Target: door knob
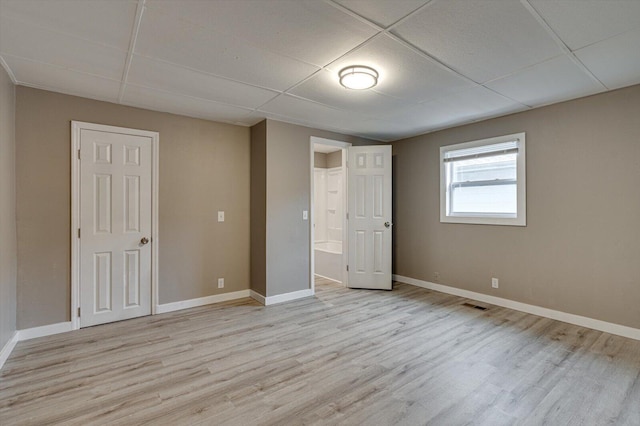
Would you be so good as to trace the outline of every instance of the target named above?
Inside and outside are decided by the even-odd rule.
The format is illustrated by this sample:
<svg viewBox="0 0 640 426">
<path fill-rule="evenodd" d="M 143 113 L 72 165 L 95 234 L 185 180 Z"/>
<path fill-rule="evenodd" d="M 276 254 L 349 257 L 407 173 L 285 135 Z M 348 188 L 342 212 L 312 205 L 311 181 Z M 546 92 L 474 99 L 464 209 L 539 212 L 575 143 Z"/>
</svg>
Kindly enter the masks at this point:
<svg viewBox="0 0 640 426">
<path fill-rule="evenodd" d="M 149 243 L 149 239 L 145 237 L 143 237 L 140 241 L 141 244 L 144 245 L 148 244 Z"/>
<path fill-rule="evenodd" d="M 387 222 L 384 223 L 384 225 L 386 228 L 390 228 L 393 224 L 387 221 Z"/>
</svg>

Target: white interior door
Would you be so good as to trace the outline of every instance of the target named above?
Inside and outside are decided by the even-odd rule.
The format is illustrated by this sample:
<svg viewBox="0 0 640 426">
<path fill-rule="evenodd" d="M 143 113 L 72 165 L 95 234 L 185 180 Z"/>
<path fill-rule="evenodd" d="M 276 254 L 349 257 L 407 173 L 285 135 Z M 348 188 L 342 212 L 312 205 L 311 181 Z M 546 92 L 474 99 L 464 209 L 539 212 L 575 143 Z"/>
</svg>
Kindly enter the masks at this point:
<svg viewBox="0 0 640 426">
<path fill-rule="evenodd" d="M 80 137 L 80 326 L 84 327 L 151 314 L 151 277 L 152 151 L 152 139 L 148 137 L 83 129 Z"/>
<path fill-rule="evenodd" d="M 391 215 L 392 211 L 391 160 L 391 146 L 362 146 L 349 148 L 348 175 L 348 203 L 349 207 L 348 240 L 349 259 L 348 288 L 392 289 L 391 267 L 392 261 L 392 230 Z"/>
</svg>

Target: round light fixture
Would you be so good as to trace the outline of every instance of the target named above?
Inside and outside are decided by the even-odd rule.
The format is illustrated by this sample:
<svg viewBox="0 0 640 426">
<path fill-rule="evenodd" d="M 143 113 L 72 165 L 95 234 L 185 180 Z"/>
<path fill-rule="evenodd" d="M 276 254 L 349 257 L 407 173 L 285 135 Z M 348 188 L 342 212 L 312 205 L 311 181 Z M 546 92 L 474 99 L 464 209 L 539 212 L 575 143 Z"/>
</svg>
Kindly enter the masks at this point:
<svg viewBox="0 0 640 426">
<path fill-rule="evenodd" d="M 340 84 L 344 87 L 349 89 L 360 90 L 368 89 L 373 87 L 377 84 L 378 78 L 378 72 L 373 68 L 365 66 L 349 66 L 344 68 L 339 72 Z"/>
</svg>

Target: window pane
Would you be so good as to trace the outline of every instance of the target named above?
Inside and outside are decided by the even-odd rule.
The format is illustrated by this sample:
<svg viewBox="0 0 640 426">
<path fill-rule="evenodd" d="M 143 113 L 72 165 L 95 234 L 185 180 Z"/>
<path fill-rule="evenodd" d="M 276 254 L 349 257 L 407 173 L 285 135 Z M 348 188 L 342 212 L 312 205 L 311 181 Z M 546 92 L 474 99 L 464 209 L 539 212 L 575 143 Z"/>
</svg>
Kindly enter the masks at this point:
<svg viewBox="0 0 640 426">
<path fill-rule="evenodd" d="M 512 184 L 506 185 L 502 185 L 493 185 L 458 187 L 452 188 L 451 197 L 451 209 L 450 213 L 484 213 L 517 214 L 517 184 Z"/>
<path fill-rule="evenodd" d="M 502 155 L 458 161 L 450 163 L 453 168 L 453 176 L 452 183 L 474 181 L 482 181 L 500 179 L 517 179 L 517 168 L 516 164 L 517 154 Z"/>
</svg>

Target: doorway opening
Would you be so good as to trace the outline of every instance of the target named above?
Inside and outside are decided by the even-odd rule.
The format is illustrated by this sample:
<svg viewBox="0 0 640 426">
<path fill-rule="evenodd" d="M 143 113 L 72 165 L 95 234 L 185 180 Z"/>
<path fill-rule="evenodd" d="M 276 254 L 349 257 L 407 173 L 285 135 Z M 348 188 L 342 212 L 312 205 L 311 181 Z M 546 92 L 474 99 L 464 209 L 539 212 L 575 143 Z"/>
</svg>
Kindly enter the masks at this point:
<svg viewBox="0 0 640 426">
<path fill-rule="evenodd" d="M 347 269 L 347 166 L 348 149 L 352 144 L 343 142 L 311 137 L 311 229 L 310 242 L 311 274 L 310 279 L 312 287 L 315 291 L 315 281 L 316 277 L 326 278 L 346 286 L 348 278 Z"/>
</svg>

